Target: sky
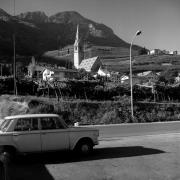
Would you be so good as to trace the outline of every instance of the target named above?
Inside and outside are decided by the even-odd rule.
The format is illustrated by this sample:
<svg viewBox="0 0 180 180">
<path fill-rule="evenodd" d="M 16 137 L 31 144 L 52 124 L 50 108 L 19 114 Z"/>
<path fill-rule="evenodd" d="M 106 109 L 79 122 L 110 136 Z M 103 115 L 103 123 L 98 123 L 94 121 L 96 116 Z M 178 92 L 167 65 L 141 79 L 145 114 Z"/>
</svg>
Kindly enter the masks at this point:
<svg viewBox="0 0 180 180">
<path fill-rule="evenodd" d="M 74 10 L 78 12 L 85 17 L 99 23 L 102 23 L 110 27 L 114 32 L 117 35 L 122 39 L 130 43 L 133 37 L 137 30 L 141 30 L 143 33 L 135 38 L 134 43 L 149 49 L 153 49 L 158 48 L 162 50 L 166 49 L 170 51 L 174 50 L 178 50 L 180 53 L 180 0 L 4 0 L 0 0 L 0 8 L 4 9 L 7 13 L 13 14 L 14 1 L 15 1 L 15 14 L 30 11 L 44 11 L 48 16 L 53 15 L 59 12 L 68 11 Z"/>
</svg>

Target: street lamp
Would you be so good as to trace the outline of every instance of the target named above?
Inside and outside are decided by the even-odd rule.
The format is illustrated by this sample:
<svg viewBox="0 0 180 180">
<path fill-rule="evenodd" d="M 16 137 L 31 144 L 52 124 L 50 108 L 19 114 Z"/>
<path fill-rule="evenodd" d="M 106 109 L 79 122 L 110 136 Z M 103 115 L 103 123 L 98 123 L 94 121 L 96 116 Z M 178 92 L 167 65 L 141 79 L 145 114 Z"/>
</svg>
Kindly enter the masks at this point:
<svg viewBox="0 0 180 180">
<path fill-rule="evenodd" d="M 139 30 L 138 30 L 133 37 L 131 42 L 130 49 L 130 84 L 131 98 L 131 115 L 132 119 L 134 119 L 133 106 L 133 92 L 132 77 L 132 59 L 131 61 L 132 57 L 131 58 L 132 54 L 131 50 L 132 51 L 133 42 L 136 36 L 140 35 L 142 32 Z"/>
</svg>

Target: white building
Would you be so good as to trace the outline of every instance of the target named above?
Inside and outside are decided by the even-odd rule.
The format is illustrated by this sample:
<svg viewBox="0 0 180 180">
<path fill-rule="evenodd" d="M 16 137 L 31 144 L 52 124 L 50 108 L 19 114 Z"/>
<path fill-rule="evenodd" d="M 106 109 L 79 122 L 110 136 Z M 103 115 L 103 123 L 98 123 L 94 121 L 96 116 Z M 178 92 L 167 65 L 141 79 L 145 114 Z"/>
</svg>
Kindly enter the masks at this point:
<svg viewBox="0 0 180 180">
<path fill-rule="evenodd" d="M 143 71 L 145 72 L 138 73 L 137 76 L 142 77 L 149 75 L 152 71 Z"/>
<path fill-rule="evenodd" d="M 157 55 L 162 53 L 163 52 L 159 49 L 152 49 L 154 50 L 150 50 L 149 54 L 152 55 Z"/>
<path fill-rule="evenodd" d="M 121 78 L 121 83 L 123 83 L 130 78 L 128 77 L 130 76 L 125 75 L 124 74 Z"/>
<path fill-rule="evenodd" d="M 170 51 L 170 53 L 168 54 L 177 55 L 178 53 L 178 51 Z"/>
<path fill-rule="evenodd" d="M 46 81 L 53 81 L 54 80 L 53 75 L 54 77 L 54 72 L 48 69 L 45 69 L 43 72 L 43 80 Z"/>
<path fill-rule="evenodd" d="M 106 77 L 110 77 L 111 75 L 109 71 L 105 69 L 103 69 L 100 67 L 97 73 L 98 75 Z"/>
</svg>

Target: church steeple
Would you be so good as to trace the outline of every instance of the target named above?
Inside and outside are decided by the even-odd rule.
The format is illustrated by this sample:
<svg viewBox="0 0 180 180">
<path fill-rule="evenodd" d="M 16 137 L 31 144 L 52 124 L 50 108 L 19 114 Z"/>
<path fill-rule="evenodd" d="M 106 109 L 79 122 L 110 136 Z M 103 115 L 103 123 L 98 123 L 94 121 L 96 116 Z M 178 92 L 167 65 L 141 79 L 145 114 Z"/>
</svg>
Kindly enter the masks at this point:
<svg viewBox="0 0 180 180">
<path fill-rule="evenodd" d="M 80 43 L 79 34 L 79 25 L 77 25 L 76 38 L 74 44 L 74 67 L 78 69 L 81 61 L 81 53 L 80 55 L 81 51 Z"/>
<path fill-rule="evenodd" d="M 77 25 L 76 36 L 74 45 L 78 45 L 79 43 L 79 25 Z"/>
</svg>

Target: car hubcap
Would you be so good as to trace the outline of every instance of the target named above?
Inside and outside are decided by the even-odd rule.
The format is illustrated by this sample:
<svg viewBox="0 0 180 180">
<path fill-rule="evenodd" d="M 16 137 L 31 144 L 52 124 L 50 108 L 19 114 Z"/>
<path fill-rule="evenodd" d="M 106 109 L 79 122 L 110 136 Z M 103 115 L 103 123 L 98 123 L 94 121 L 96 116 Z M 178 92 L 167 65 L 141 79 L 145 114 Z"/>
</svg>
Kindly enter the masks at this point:
<svg viewBox="0 0 180 180">
<path fill-rule="evenodd" d="M 83 152 L 81 153 L 88 153 L 89 151 L 89 146 L 87 145 L 82 145 L 81 151 Z"/>
</svg>

